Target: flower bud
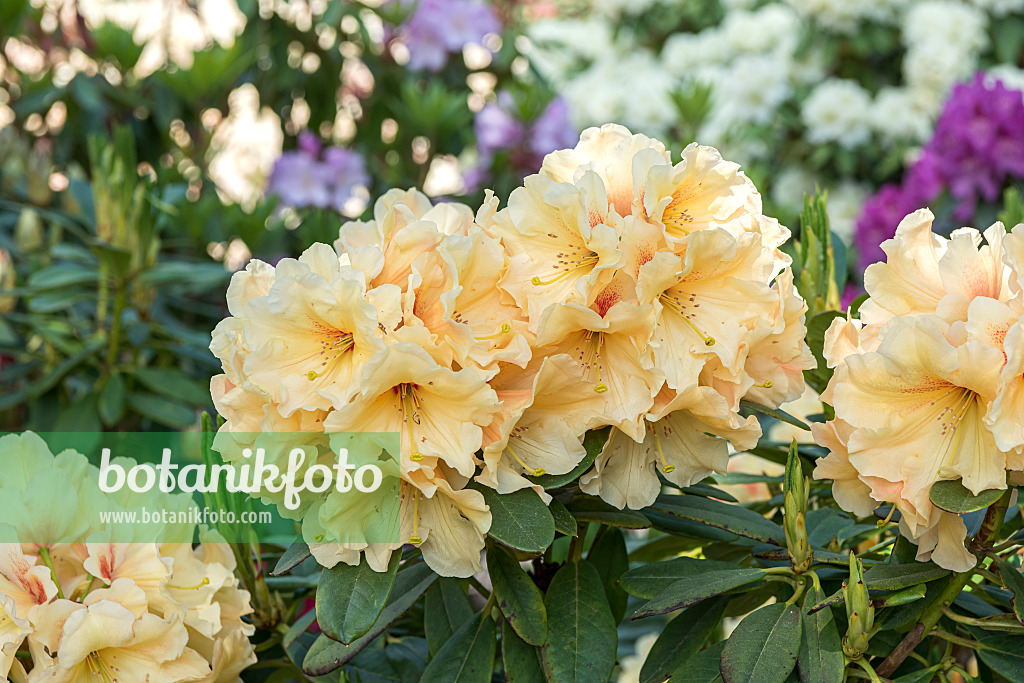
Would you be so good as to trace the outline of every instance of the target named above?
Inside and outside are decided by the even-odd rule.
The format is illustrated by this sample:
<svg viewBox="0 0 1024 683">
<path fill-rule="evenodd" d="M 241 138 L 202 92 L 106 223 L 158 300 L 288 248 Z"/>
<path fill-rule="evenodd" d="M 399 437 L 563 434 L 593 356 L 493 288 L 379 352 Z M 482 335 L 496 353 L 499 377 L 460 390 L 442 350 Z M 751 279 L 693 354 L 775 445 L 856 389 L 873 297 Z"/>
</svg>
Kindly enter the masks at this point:
<svg viewBox="0 0 1024 683">
<path fill-rule="evenodd" d="M 7 250 L 0 248 L 0 313 L 8 313 L 13 310 L 16 304 L 16 297 L 5 293 L 5 290 L 10 290 L 14 288 L 15 284 L 16 276 L 13 263 L 10 255 Z"/>
<path fill-rule="evenodd" d="M 806 514 L 809 483 L 803 473 L 798 454 L 795 439 L 790 448 L 785 477 L 784 514 L 784 526 L 788 552 L 794 572 L 799 574 L 808 570 L 813 561 L 813 552 L 810 548 L 806 530 Z"/>
<path fill-rule="evenodd" d="M 843 639 L 843 645 L 844 653 L 852 659 L 857 659 L 866 651 L 873 626 L 874 610 L 868 591 L 863 579 L 863 570 L 860 560 L 851 552 L 850 557 L 850 576 L 848 581 L 844 583 L 843 590 L 848 621 L 848 630 Z"/>
<path fill-rule="evenodd" d="M 45 241 L 43 221 L 37 211 L 31 208 L 26 207 L 21 210 L 16 226 L 15 235 L 15 241 L 19 249 L 24 252 L 33 252 L 42 248 Z"/>
</svg>

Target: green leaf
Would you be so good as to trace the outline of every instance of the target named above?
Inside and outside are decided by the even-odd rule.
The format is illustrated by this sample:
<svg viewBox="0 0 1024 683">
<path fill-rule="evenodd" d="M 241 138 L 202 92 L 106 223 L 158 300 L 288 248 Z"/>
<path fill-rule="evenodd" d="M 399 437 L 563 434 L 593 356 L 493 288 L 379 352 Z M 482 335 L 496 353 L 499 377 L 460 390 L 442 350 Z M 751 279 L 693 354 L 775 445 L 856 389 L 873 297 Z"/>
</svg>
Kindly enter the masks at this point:
<svg viewBox="0 0 1024 683">
<path fill-rule="evenodd" d="M 864 580 L 867 587 L 873 590 L 899 590 L 917 584 L 935 580 L 947 576 L 950 572 L 930 562 L 918 562 L 913 564 L 899 564 L 895 565 L 881 564 L 873 566 L 864 573 Z"/>
<path fill-rule="evenodd" d="M 704 573 L 696 580 L 691 578 L 675 581 L 637 609 L 634 614 L 634 619 L 663 614 L 698 603 L 704 600 L 761 580 L 766 575 L 762 569 L 740 568 L 732 565 L 733 568 L 726 570 L 716 570 Z"/>
<path fill-rule="evenodd" d="M 98 271 L 94 268 L 72 264 L 62 263 L 31 272 L 27 280 L 27 286 L 39 290 L 44 290 L 70 286 L 79 286 L 96 283 L 98 278 Z"/>
<path fill-rule="evenodd" d="M 724 641 L 712 645 L 705 649 L 683 664 L 673 673 L 669 680 L 678 683 L 713 683 L 717 681 L 721 681 L 720 666 L 721 655 L 726 643 Z"/>
<path fill-rule="evenodd" d="M 828 367 L 821 350 L 824 348 L 824 339 L 825 333 L 835 318 L 844 316 L 844 312 L 834 311 L 826 311 L 812 316 L 807 322 L 806 341 L 816 360 L 817 364 L 816 368 L 804 371 L 805 376 L 810 384 L 819 392 L 823 390 L 833 374 L 834 370 Z"/>
<path fill-rule="evenodd" d="M 578 526 L 577 521 L 564 505 L 556 499 L 552 499 L 548 506 L 549 511 L 554 519 L 556 531 L 568 536 L 576 537 L 578 533 Z"/>
<path fill-rule="evenodd" d="M 1011 604 L 1014 615 L 1018 621 L 1024 624 L 1024 577 L 1018 569 L 1012 566 L 1003 559 L 997 561 L 999 572 L 1005 587 L 1012 592 Z"/>
<path fill-rule="evenodd" d="M 98 411 L 103 424 L 109 427 L 115 425 L 120 419 L 124 412 L 125 392 L 126 392 L 124 379 L 121 375 L 116 373 L 109 376 L 99 395 Z"/>
<path fill-rule="evenodd" d="M 298 540 L 290 545 L 284 552 L 272 571 L 270 573 L 271 576 L 279 576 L 290 571 L 296 567 L 311 556 L 311 552 L 304 541 Z"/>
<path fill-rule="evenodd" d="M 620 577 L 629 569 L 629 563 L 625 539 L 622 531 L 616 528 L 608 528 L 594 542 L 588 554 L 588 559 L 594 566 L 600 575 L 614 619 L 617 625 L 624 617 L 628 600 L 628 596 L 618 583 Z"/>
<path fill-rule="evenodd" d="M 177 401 L 182 401 L 190 405 L 203 406 L 211 402 L 209 387 L 202 385 L 183 374 L 181 370 L 169 368 L 155 368 L 133 367 L 129 371 L 140 384 L 155 393 Z"/>
<path fill-rule="evenodd" d="M 348 662 L 395 621 L 413 606 L 438 577 L 425 563 L 420 562 L 403 569 L 399 572 L 387 604 L 373 626 L 366 634 L 347 645 L 336 641 L 322 634 L 313 643 L 303 662 L 303 671 L 310 676 L 322 676 L 332 672 Z"/>
<path fill-rule="evenodd" d="M 473 616 L 473 610 L 463 589 L 454 578 L 441 578 L 426 593 L 424 609 L 424 630 L 428 646 L 428 651 L 431 656 L 435 655 L 458 629 Z"/>
<path fill-rule="evenodd" d="M 994 671 L 1010 681 L 1024 681 L 1024 636 L 1004 634 L 987 633 L 981 629 L 971 628 L 981 646 L 977 652 L 982 662 Z"/>
<path fill-rule="evenodd" d="M 192 409 L 175 402 L 164 399 L 155 395 L 132 392 L 127 395 L 128 405 L 138 413 L 162 425 L 178 428 L 182 428 L 192 426 L 196 420 L 196 415 Z"/>
<path fill-rule="evenodd" d="M 555 527 L 553 518 L 547 507 L 533 489 L 522 489 L 509 494 L 499 494 L 489 487 L 473 485 L 483 495 L 492 515 L 492 523 L 488 532 L 490 536 L 506 546 L 528 552 L 543 552 L 553 542 Z"/>
<path fill-rule="evenodd" d="M 806 614 L 807 610 L 824 597 L 821 591 L 813 587 L 806 593 L 803 601 L 802 634 L 798 657 L 798 667 L 801 683 L 843 683 L 846 662 L 838 629 L 831 609 L 824 609 L 812 614 Z"/>
<path fill-rule="evenodd" d="M 796 606 L 777 603 L 760 608 L 742 620 L 728 639 L 721 655 L 721 672 L 725 683 L 783 683 L 796 665 L 801 637 L 801 613 Z"/>
<path fill-rule="evenodd" d="M 533 580 L 524 570 L 517 561 L 500 548 L 490 548 L 487 553 L 487 568 L 498 604 L 505 618 L 520 637 L 528 644 L 538 646 L 543 644 L 547 634 L 547 617 L 542 594 Z"/>
<path fill-rule="evenodd" d="M 785 534 L 781 527 L 756 512 L 740 506 L 697 496 L 660 495 L 650 509 L 704 524 L 747 538 L 780 546 L 785 546 Z"/>
<path fill-rule="evenodd" d="M 333 639 L 346 644 L 367 633 L 379 616 L 392 589 L 401 559 L 401 553 L 394 552 L 386 572 L 375 572 L 365 560 L 354 566 L 340 562 L 332 568 L 324 569 L 321 574 L 316 594 L 316 604 L 317 620 L 323 633 Z"/>
<path fill-rule="evenodd" d="M 646 599 L 650 599 L 671 585 L 681 580 L 691 580 L 695 583 L 703 582 L 700 577 L 704 574 L 719 571 L 730 571 L 740 568 L 734 563 L 700 559 L 689 557 L 679 557 L 670 560 L 642 565 L 626 572 L 619 580 L 619 585 L 629 594 Z"/>
<path fill-rule="evenodd" d="M 491 681 L 496 647 L 495 634 L 495 625 L 489 614 L 481 612 L 465 623 L 453 634 L 428 664 L 420 679 L 421 683 L 487 683 Z"/>
<path fill-rule="evenodd" d="M 608 438 L 610 427 L 588 431 L 584 438 L 583 444 L 586 454 L 573 470 L 565 474 L 557 475 L 544 475 L 527 478 L 547 489 L 563 486 L 575 480 L 589 469 L 603 448 Z"/>
<path fill-rule="evenodd" d="M 910 603 L 924 598 L 926 594 L 926 587 L 922 584 L 918 584 L 897 592 L 890 593 L 873 600 L 872 604 L 876 609 L 889 608 Z"/>
<path fill-rule="evenodd" d="M 534 683 L 544 680 L 544 676 L 538 648 L 530 645 L 521 639 L 506 621 L 502 623 L 502 660 L 507 683 Z"/>
<path fill-rule="evenodd" d="M 615 665 L 617 642 L 616 626 L 596 569 L 588 561 L 567 562 L 554 576 L 544 599 L 548 615 L 548 635 L 541 652 L 541 661 L 547 680 L 562 683 L 607 683 Z"/>
<path fill-rule="evenodd" d="M 987 508 L 999 500 L 1005 490 L 998 489 L 987 490 L 975 495 L 963 485 L 961 479 L 939 481 L 933 484 L 929 492 L 929 497 L 932 503 L 943 510 L 956 514 L 963 514 Z"/>
<path fill-rule="evenodd" d="M 797 427 L 806 431 L 810 431 L 810 427 L 806 423 L 792 415 L 784 411 L 764 406 L 745 400 L 740 400 L 740 408 L 752 412 L 760 413 Z"/>
<path fill-rule="evenodd" d="M 572 498 L 566 503 L 566 507 L 578 522 L 589 522 L 622 528 L 637 529 L 649 528 L 652 523 L 641 513 L 626 509 L 621 510 L 610 505 L 599 498 L 590 496 L 580 495 Z"/>
<path fill-rule="evenodd" d="M 931 683 L 935 678 L 936 673 L 943 667 L 941 663 L 932 667 L 915 671 L 892 680 L 892 683 Z"/>
<path fill-rule="evenodd" d="M 656 683 L 667 680 L 669 676 L 697 654 L 717 629 L 725 606 L 726 598 L 710 600 L 685 610 L 668 623 L 652 647 L 642 667 L 639 678 L 640 683 Z"/>
</svg>

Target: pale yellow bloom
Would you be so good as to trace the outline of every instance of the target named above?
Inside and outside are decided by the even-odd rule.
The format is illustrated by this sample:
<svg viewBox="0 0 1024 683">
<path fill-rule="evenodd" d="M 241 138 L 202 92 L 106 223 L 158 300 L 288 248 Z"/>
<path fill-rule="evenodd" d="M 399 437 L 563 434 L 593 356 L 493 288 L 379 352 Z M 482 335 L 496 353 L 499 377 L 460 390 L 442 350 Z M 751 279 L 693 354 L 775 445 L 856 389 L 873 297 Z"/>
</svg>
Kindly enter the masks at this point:
<svg viewBox="0 0 1024 683">
<path fill-rule="evenodd" d="M 987 244 L 982 245 L 982 234 L 970 227 L 955 230 L 948 240 L 932 232 L 933 215 L 928 209 L 922 209 L 907 216 L 898 226 L 895 237 L 881 244 L 888 260 L 868 266 L 864 277 L 865 287 L 871 298 L 861 306 L 860 315 L 865 325 L 881 325 L 895 316 L 938 314 L 950 321 L 965 319 L 968 305 L 975 297 L 987 297 L 1004 301 L 1010 299 L 1009 270 L 1004 266 L 1002 244 L 1006 235 L 1002 223 L 996 223 L 983 233 Z"/>
<path fill-rule="evenodd" d="M 178 603 L 165 594 L 165 588 L 171 573 L 172 559 L 161 556 L 155 543 L 87 543 L 88 557 L 84 562 L 84 568 L 93 577 L 99 580 L 98 585 L 110 585 L 119 579 L 130 579 L 145 595 L 151 610 L 167 618 L 178 609 Z"/>
<path fill-rule="evenodd" d="M 872 487 L 862 481 L 856 468 L 849 461 L 848 440 L 855 429 L 839 418 L 823 423 L 812 423 L 811 429 L 814 440 L 817 444 L 830 450 L 828 455 L 817 460 L 813 474 L 815 479 L 831 479 L 833 497 L 842 509 L 849 511 L 860 517 L 868 517 L 879 504 L 871 496 Z"/>
<path fill-rule="evenodd" d="M 604 402 L 593 386 L 580 378 L 580 369 L 569 356 L 556 354 L 542 358 L 524 370 L 509 364 L 490 383 L 501 402 L 501 408 L 491 425 L 484 429 L 483 472 L 476 479 L 503 494 L 533 485 L 523 475 L 564 474 L 572 470 L 586 454 L 581 439 L 594 414 L 600 412 Z M 540 487 L 535 487 L 543 498 L 547 496 Z"/>
<path fill-rule="evenodd" d="M 48 602 L 59 593 L 52 578 L 50 570 L 34 556 L 25 554 L 20 544 L 14 543 L 0 544 L 0 593 L 11 600 L 9 607 L 14 610 L 8 614 L 25 620 L 31 607 Z"/>
<path fill-rule="evenodd" d="M 467 477 L 472 476 L 475 465 L 475 454 L 482 444 L 482 428 L 490 423 L 499 406 L 494 391 L 487 386 L 484 374 L 470 367 L 455 371 L 441 365 L 420 346 L 408 341 L 398 341 L 370 359 L 363 368 L 361 389 L 351 402 L 331 412 L 323 423 L 328 432 L 360 431 L 397 432 L 401 433 L 402 471 L 406 473 L 420 469 L 435 470 L 439 460 Z"/>
<path fill-rule="evenodd" d="M 487 230 L 501 239 L 509 258 L 508 268 L 500 284 L 528 314 L 532 329 L 536 329 L 540 317 L 547 307 L 556 303 L 588 300 L 592 291 L 599 289 L 611 279 L 614 269 L 621 261 L 616 215 L 610 214 L 604 185 L 595 173 L 587 172 L 578 184 L 560 183 L 541 175 L 530 176 L 510 196 L 507 208 L 497 213 Z"/>
<path fill-rule="evenodd" d="M 661 372 L 653 368 L 649 348 L 655 326 L 656 308 L 650 304 L 639 304 L 624 299 L 629 293 L 626 287 L 614 287 L 614 282 L 598 297 L 595 310 L 574 302 L 554 305 L 545 310 L 539 328 L 536 354 L 541 355 L 566 354 L 580 366 L 579 377 L 604 399 L 603 406 L 595 414 L 594 426 L 609 424 L 617 427 L 634 439 L 643 439 L 644 414 L 651 409 L 655 396 L 665 380 Z"/>
<path fill-rule="evenodd" d="M 27 619 L 17 616 L 18 612 L 13 599 L 0 591 L 0 679 L 4 679 L 10 672 L 15 661 L 16 653 L 27 635 L 33 630 Z"/>
<path fill-rule="evenodd" d="M 662 487 L 657 474 L 659 468 L 668 481 L 681 486 L 688 486 L 714 473 L 724 474 L 728 463 L 729 443 L 741 450 L 753 447 L 762 433 L 756 418 L 751 416 L 744 420 L 731 410 L 726 401 L 710 387 L 692 386 L 678 392 L 665 388 L 659 393 L 652 410 L 647 416 L 648 422 L 642 441 L 638 442 L 614 427 L 592 470 L 580 478 L 580 488 L 619 508 L 641 509 L 653 503 Z"/>
<path fill-rule="evenodd" d="M 638 293 L 642 302 L 656 305 L 659 312 L 652 344 L 654 366 L 664 372 L 669 386 L 678 389 L 694 384 L 707 359 L 716 356 L 727 372 L 738 375 L 743 371 L 748 337 L 759 319 L 770 320 L 778 317 L 779 296 L 769 285 L 773 263 L 771 251 L 763 249 L 759 235 L 743 233 L 737 238 L 724 229 L 709 229 L 694 233 L 681 245 L 682 255 L 661 251 L 639 269 Z"/>
</svg>

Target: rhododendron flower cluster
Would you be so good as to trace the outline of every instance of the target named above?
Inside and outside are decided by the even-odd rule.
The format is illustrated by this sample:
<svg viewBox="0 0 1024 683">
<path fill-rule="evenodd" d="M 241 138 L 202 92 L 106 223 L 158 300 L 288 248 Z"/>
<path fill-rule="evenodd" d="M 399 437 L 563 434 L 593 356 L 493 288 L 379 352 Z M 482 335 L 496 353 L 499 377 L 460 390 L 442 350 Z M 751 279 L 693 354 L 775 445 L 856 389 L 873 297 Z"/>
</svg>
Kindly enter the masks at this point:
<svg viewBox="0 0 1024 683">
<path fill-rule="evenodd" d="M 215 331 L 212 348 L 226 371 L 213 381 L 213 397 L 229 431 L 392 432 L 401 433 L 401 538 L 393 544 L 339 543 L 343 530 L 331 528 L 330 511 L 322 506 L 302 524 L 313 555 L 325 566 L 366 560 L 377 571 L 386 568 L 391 552 L 408 542 L 421 547 L 425 561 L 441 575 L 468 576 L 480 570 L 480 552 L 493 517 L 478 486 L 506 494 L 531 487 L 547 502 L 540 475 L 570 473 L 587 455 L 581 439 L 588 430 L 610 426 L 607 444 L 580 481 L 582 489 L 620 508 L 649 506 L 660 492 L 659 473 L 681 487 L 725 469 L 730 442 L 737 450 L 754 446 L 761 432 L 756 418 L 740 416 L 741 399 L 773 407 L 802 395 L 804 370 L 815 365 L 804 339 L 804 302 L 795 291 L 788 258 L 778 249 L 790 232 L 761 213 L 760 197 L 749 178 L 712 148 L 689 145 L 676 165 L 660 142 L 609 124 L 585 131 L 576 148 L 551 153 L 500 210 L 492 194 L 476 212 L 458 203 L 433 204 L 417 191 L 391 190 L 376 202 L 373 221 L 345 223 L 334 246 L 316 244 L 297 259 L 284 259 L 275 267 L 255 261 L 232 279 L 227 298 L 231 315 Z"/>
<path fill-rule="evenodd" d="M 111 529 L 103 525 L 98 510 L 136 510 L 161 504 L 168 511 L 184 511 L 193 504 L 189 495 L 136 494 L 126 490 L 106 496 L 94 487 L 99 472 L 83 455 L 68 449 L 54 456 L 39 435 L 30 432 L 1 438 L 6 464 L 0 490 L 4 510 L 25 512 L 3 519 L 3 539 L 18 538 L 22 543 L 0 543 L 0 679 L 16 681 L 137 681 L 235 683 L 241 671 L 257 661 L 249 638 L 255 628 L 241 618 L 252 612 L 249 593 L 238 587 L 234 554 L 214 531 L 200 530 L 201 543 L 111 542 Z M 68 539 L 59 543 L 27 542 L 43 538 Z"/>
<path fill-rule="evenodd" d="M 902 220 L 894 238 L 882 243 L 887 261 L 869 266 L 864 279 L 869 298 L 860 308 L 860 319 L 837 318 L 826 333 L 824 355 L 835 372 L 821 399 L 835 406 L 835 420 L 813 426 L 815 440 L 831 452 L 815 469 L 816 478 L 832 478 L 835 498 L 844 509 L 866 516 L 880 503 L 892 503 L 900 513 L 900 532 L 919 545 L 916 557 L 962 573 L 977 562 L 963 544 L 968 530 L 961 516 L 939 509 L 929 498 L 933 483 L 958 478 L 973 494 L 1006 487 L 1007 470 L 1024 470 L 1024 336 L 1024 224 L 1008 234 L 1000 222 L 981 233 L 971 228 L 956 229 L 948 240 L 932 233 L 932 213 L 921 209 Z"/>
</svg>

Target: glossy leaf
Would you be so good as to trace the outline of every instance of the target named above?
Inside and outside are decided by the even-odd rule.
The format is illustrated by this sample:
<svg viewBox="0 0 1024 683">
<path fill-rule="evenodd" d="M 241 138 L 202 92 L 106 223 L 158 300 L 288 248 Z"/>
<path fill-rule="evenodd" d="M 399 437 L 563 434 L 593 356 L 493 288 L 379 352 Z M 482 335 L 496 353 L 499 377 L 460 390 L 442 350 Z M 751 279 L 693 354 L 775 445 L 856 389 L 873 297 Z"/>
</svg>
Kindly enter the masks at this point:
<svg viewBox="0 0 1024 683">
<path fill-rule="evenodd" d="M 625 614 L 628 600 L 628 596 L 618 583 L 621 576 L 628 570 L 629 564 L 625 539 L 622 531 L 616 528 L 609 528 L 598 537 L 592 546 L 588 554 L 588 559 L 600 574 L 605 591 L 615 622 L 620 623 Z"/>
<path fill-rule="evenodd" d="M 999 573 L 1002 579 L 1004 586 L 1012 593 L 1011 604 L 1014 615 L 1019 622 L 1024 624 L 1024 575 L 1021 574 L 1020 570 L 1012 566 L 1004 560 L 999 559 L 998 563 Z"/>
<path fill-rule="evenodd" d="M 641 598 L 650 599 L 677 581 L 697 577 L 702 574 L 717 571 L 730 571 L 738 568 L 736 564 L 688 557 L 680 557 L 670 560 L 643 565 L 628 571 L 620 578 L 619 583 L 627 593 Z"/>
<path fill-rule="evenodd" d="M 312 555 L 307 545 L 304 541 L 298 540 L 290 545 L 285 551 L 274 568 L 270 573 L 271 576 L 279 576 L 288 572 L 296 567 Z"/>
<path fill-rule="evenodd" d="M 633 619 L 663 614 L 698 603 L 705 599 L 763 580 L 764 570 L 734 567 L 728 570 L 717 570 L 704 573 L 698 579 L 688 578 L 677 581 L 661 591 L 635 611 Z"/>
<path fill-rule="evenodd" d="M 450 578 L 440 578 L 426 593 L 424 604 L 424 630 L 429 652 L 432 657 L 458 629 L 473 616 L 473 610 L 465 593 L 457 580 Z"/>
<path fill-rule="evenodd" d="M 661 495 L 650 508 L 654 510 L 711 526 L 736 535 L 780 546 L 786 544 L 783 528 L 759 514 L 742 506 L 696 496 Z"/>
<path fill-rule="evenodd" d="M 554 520 L 556 531 L 568 536 L 575 537 L 578 535 L 578 525 L 576 519 L 563 504 L 556 499 L 552 499 L 548 506 L 550 512 Z"/>
<path fill-rule="evenodd" d="M 994 489 L 983 491 L 976 496 L 958 479 L 939 481 L 934 483 L 929 491 L 929 497 L 932 503 L 943 510 L 956 514 L 963 514 L 987 508 L 999 500 L 1005 490 L 1000 489 Z"/>
<path fill-rule="evenodd" d="M 668 623 L 649 652 L 641 670 L 639 678 L 640 683 L 657 683 L 667 680 L 670 675 L 698 653 L 717 628 L 725 606 L 726 599 L 720 598 L 707 601 L 685 610 Z"/>
<path fill-rule="evenodd" d="M 801 638 L 802 625 L 800 611 L 796 606 L 777 603 L 762 607 L 744 618 L 729 637 L 721 655 L 721 672 L 725 683 L 784 683 L 796 664 Z"/>
<path fill-rule="evenodd" d="M 548 614 L 548 635 L 541 652 L 541 661 L 547 679 L 561 683 L 607 683 L 615 664 L 617 641 L 616 626 L 596 569 L 588 561 L 567 562 L 554 576 L 545 597 L 545 604 Z"/>
<path fill-rule="evenodd" d="M 839 632 L 831 609 L 824 609 L 812 614 L 806 613 L 809 608 L 823 598 L 823 593 L 812 587 L 805 595 L 803 603 L 802 636 L 798 656 L 798 666 L 799 676 L 802 683 L 843 683 L 846 663 Z"/>
<path fill-rule="evenodd" d="M 528 488 L 519 490 L 509 494 L 499 494 L 486 486 L 474 487 L 481 492 L 491 511 L 492 523 L 488 532 L 490 536 L 508 547 L 529 552 L 542 552 L 553 542 L 555 529 L 554 520 L 547 507 L 534 490 Z"/>
<path fill-rule="evenodd" d="M 542 594 L 532 579 L 515 559 L 499 548 L 493 548 L 487 551 L 487 567 L 497 601 L 502 613 L 518 635 L 528 644 L 538 646 L 543 644 L 547 634 L 547 618 Z"/>
<path fill-rule="evenodd" d="M 507 683 L 534 683 L 545 680 L 538 648 L 528 644 L 519 637 L 507 622 L 502 623 L 502 661 Z"/>
<path fill-rule="evenodd" d="M 365 560 L 354 566 L 340 562 L 332 568 L 324 569 L 321 573 L 316 595 L 317 620 L 323 633 L 333 639 L 343 643 L 350 643 L 367 632 L 373 625 L 383 608 L 392 589 L 401 559 L 401 553 L 394 552 L 386 572 L 375 572 Z"/>
<path fill-rule="evenodd" d="M 568 501 L 566 506 L 576 520 L 630 529 L 641 529 L 650 527 L 651 523 L 644 515 L 639 512 L 626 509 L 621 510 L 610 505 L 599 498 L 586 496 L 576 496 Z"/>
<path fill-rule="evenodd" d="M 496 647 L 495 634 L 495 625 L 489 614 L 481 612 L 465 623 L 451 636 L 426 667 L 420 680 L 423 683 L 486 683 L 491 680 Z"/>
</svg>

